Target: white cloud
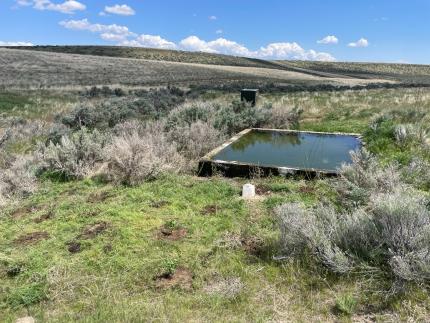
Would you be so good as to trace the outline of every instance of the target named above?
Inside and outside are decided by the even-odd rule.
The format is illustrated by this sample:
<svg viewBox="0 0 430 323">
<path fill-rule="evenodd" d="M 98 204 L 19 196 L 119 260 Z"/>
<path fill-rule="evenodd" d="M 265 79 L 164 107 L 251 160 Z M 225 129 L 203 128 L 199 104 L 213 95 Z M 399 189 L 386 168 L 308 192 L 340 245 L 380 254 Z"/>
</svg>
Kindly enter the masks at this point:
<svg viewBox="0 0 430 323">
<path fill-rule="evenodd" d="M 318 44 L 338 44 L 338 38 L 336 36 L 332 35 L 328 35 L 322 39 L 317 41 Z"/>
<path fill-rule="evenodd" d="M 332 61 L 336 60 L 332 55 L 322 52 L 317 52 L 314 50 L 307 50 L 303 49 L 300 45 L 295 42 L 291 43 L 287 42 L 280 43 L 273 43 L 261 48 L 257 51 L 255 56 L 260 58 L 273 59 L 282 59 L 305 60 Z"/>
<path fill-rule="evenodd" d="M 211 16 L 209 16 L 208 19 L 211 20 L 217 20 L 217 17 L 213 15 Z"/>
<path fill-rule="evenodd" d="M 180 41 L 179 45 L 181 49 L 192 51 L 197 51 L 211 53 L 219 53 L 224 54 L 246 56 L 250 56 L 251 52 L 244 46 L 237 43 L 223 38 L 219 38 L 213 41 L 207 42 L 201 39 L 196 36 L 190 36 Z"/>
<path fill-rule="evenodd" d="M 114 41 L 119 42 L 126 41 L 127 37 L 127 36 L 123 34 L 107 33 L 104 33 L 100 34 L 100 36 L 103 40 L 110 41 Z"/>
<path fill-rule="evenodd" d="M 214 32 L 217 34 L 223 34 L 223 30 L 221 29 L 219 29 Z"/>
<path fill-rule="evenodd" d="M 24 42 L 18 41 L 12 42 L 4 41 L 0 41 L 0 46 L 35 46 L 30 42 Z"/>
<path fill-rule="evenodd" d="M 103 34 L 111 34 L 120 35 L 124 37 L 138 36 L 127 28 L 129 27 L 113 24 L 109 25 L 97 24 L 93 24 L 88 21 L 88 19 L 83 19 L 81 20 L 70 20 L 60 21 L 60 25 L 68 29 L 75 30 L 83 30 Z"/>
<path fill-rule="evenodd" d="M 356 42 L 352 42 L 347 45 L 350 47 L 357 48 L 361 48 L 368 47 L 369 45 L 368 39 L 362 38 Z"/>
<path fill-rule="evenodd" d="M 273 43 L 261 48 L 256 51 L 252 51 L 240 44 L 236 42 L 222 38 L 217 39 L 213 41 L 207 42 L 195 36 L 190 36 L 180 42 L 179 47 L 185 50 L 224 54 L 251 57 L 271 59 L 284 59 L 307 60 L 334 61 L 335 59 L 332 55 L 322 52 L 317 52 L 313 50 L 306 50 L 304 49 L 296 43 Z"/>
<path fill-rule="evenodd" d="M 196 36 L 190 36 L 184 39 L 179 43 L 181 47 L 182 48 L 186 50 L 195 51 L 199 51 L 211 53 L 216 53 L 216 52 L 213 48 L 212 50 L 206 41 L 202 40 Z"/>
<path fill-rule="evenodd" d="M 67 0 L 61 3 L 55 3 L 49 0 L 17 0 L 16 3 L 20 6 L 33 6 L 34 9 L 40 10 L 44 10 L 55 11 L 67 14 L 72 14 L 78 11 L 82 11 L 86 9 L 85 5 L 77 1 L 73 0 Z"/>
<path fill-rule="evenodd" d="M 113 14 L 128 16 L 135 15 L 135 10 L 133 9 L 129 6 L 125 4 L 121 5 L 115 4 L 117 5 L 111 6 L 105 6 L 105 12 Z"/>
<path fill-rule="evenodd" d="M 289 42 L 272 43 L 255 51 L 250 50 L 245 46 L 234 41 L 223 38 L 219 38 L 211 41 L 205 41 L 194 35 L 188 37 L 177 43 L 165 39 L 158 35 L 148 35 L 146 34 L 138 35 L 130 31 L 126 26 L 95 24 L 90 23 L 86 18 L 81 20 L 66 20 L 59 23 L 64 27 L 73 30 L 89 31 L 94 33 L 98 33 L 103 40 L 116 42 L 119 45 L 126 46 L 184 50 L 240 56 L 270 59 L 285 59 L 306 60 L 335 61 L 334 57 L 328 53 L 311 50 L 305 50 L 296 42 L 289 43 Z"/>
<path fill-rule="evenodd" d="M 158 48 L 163 49 L 176 49 L 177 45 L 174 43 L 166 40 L 159 36 L 153 35 L 148 35 L 142 34 L 135 39 L 133 40 L 126 40 L 120 43 L 120 45 L 124 46 L 141 47 Z"/>
</svg>

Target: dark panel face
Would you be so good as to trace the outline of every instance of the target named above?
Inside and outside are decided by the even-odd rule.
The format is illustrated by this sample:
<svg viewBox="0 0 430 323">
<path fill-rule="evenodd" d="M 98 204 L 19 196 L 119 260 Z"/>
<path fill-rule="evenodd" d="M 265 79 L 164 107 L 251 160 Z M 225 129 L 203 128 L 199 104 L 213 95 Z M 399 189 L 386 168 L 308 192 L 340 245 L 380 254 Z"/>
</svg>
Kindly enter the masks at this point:
<svg viewBox="0 0 430 323">
<path fill-rule="evenodd" d="M 242 90 L 241 93 L 241 101 L 244 101 L 252 103 L 254 105 L 255 105 L 257 97 L 257 90 Z"/>
</svg>

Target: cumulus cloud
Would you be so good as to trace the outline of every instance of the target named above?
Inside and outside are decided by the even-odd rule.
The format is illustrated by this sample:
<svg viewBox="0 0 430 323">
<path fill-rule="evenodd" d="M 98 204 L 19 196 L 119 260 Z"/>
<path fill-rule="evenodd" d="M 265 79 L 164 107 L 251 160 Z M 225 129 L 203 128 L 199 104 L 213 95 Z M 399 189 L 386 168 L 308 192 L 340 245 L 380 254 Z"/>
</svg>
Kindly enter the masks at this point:
<svg viewBox="0 0 430 323">
<path fill-rule="evenodd" d="M 86 9 L 85 5 L 77 1 L 73 0 L 67 0 L 61 3 L 55 3 L 49 0 L 17 0 L 16 3 L 20 6 L 31 6 L 35 9 L 40 10 L 44 10 L 55 11 L 67 14 L 72 14 L 78 11 L 82 11 Z"/>
<path fill-rule="evenodd" d="M 176 43 L 163 38 L 158 35 L 148 35 L 146 34 L 138 35 L 132 32 L 125 26 L 121 26 L 114 24 L 110 25 L 96 24 L 91 23 L 86 19 L 80 20 L 66 20 L 59 23 L 64 27 L 73 30 L 80 30 L 98 33 L 103 40 L 115 42 L 119 45 L 124 46 L 143 47 L 167 49 L 173 49 L 213 53 L 249 57 L 271 59 L 317 60 L 322 61 L 335 61 L 334 57 L 328 53 L 311 50 L 306 50 L 295 42 L 290 43 L 286 42 L 273 43 L 254 51 L 237 42 L 223 38 L 219 38 L 211 41 L 206 41 L 194 35 L 188 37 Z"/>
<path fill-rule="evenodd" d="M 318 44 L 338 44 L 338 38 L 336 36 L 332 35 L 328 35 L 322 39 L 317 41 Z"/>
<path fill-rule="evenodd" d="M 208 42 L 201 39 L 196 36 L 190 36 L 179 42 L 179 47 L 184 50 L 233 55 L 251 57 L 271 59 L 284 59 L 307 60 L 334 61 L 335 59 L 332 55 L 322 52 L 317 52 L 313 50 L 306 50 L 296 43 L 295 42 L 291 43 L 286 42 L 278 43 L 272 43 L 255 51 L 251 51 L 246 47 L 234 41 L 228 40 L 224 38 L 219 38 L 213 41 Z"/>
<path fill-rule="evenodd" d="M 368 47 L 369 45 L 368 39 L 362 38 L 358 40 L 359 41 L 349 43 L 348 46 L 350 47 L 357 48 L 361 48 Z"/>
<path fill-rule="evenodd" d="M 223 34 L 223 30 L 221 29 L 219 29 L 214 32 L 217 34 Z"/>
<path fill-rule="evenodd" d="M 13 41 L 0 41 L 0 46 L 34 46 L 31 42 Z"/>
<path fill-rule="evenodd" d="M 126 37 L 138 36 L 127 28 L 129 27 L 113 24 L 109 25 L 99 24 L 93 24 L 88 21 L 88 19 L 83 19 L 81 20 L 69 20 L 61 21 L 60 25 L 68 29 L 75 30 L 89 31 L 95 33 L 100 33 L 106 39 L 110 37 L 112 39 L 112 35 L 122 36 L 124 40 Z"/>
<path fill-rule="evenodd" d="M 211 16 L 209 16 L 208 19 L 211 20 L 217 20 L 217 17 L 213 15 Z"/>
<path fill-rule="evenodd" d="M 174 43 L 166 40 L 159 36 L 155 35 L 147 35 L 143 34 L 132 40 L 126 40 L 121 42 L 120 45 L 124 46 L 141 47 L 157 48 L 164 49 L 177 49 L 177 45 Z"/>
<path fill-rule="evenodd" d="M 105 12 L 107 13 L 119 15 L 128 16 L 135 15 L 135 10 L 133 9 L 129 6 L 125 4 L 121 5 L 115 4 L 117 5 L 111 6 L 105 6 Z"/>
<path fill-rule="evenodd" d="M 281 43 L 273 43 L 261 48 L 256 52 L 254 56 L 261 58 L 272 59 L 282 59 L 305 60 L 332 61 L 336 60 L 333 56 L 328 53 L 321 52 L 317 52 L 314 50 L 306 50 L 302 48 L 299 44 L 295 42 L 291 43 L 287 42 L 283 42 Z"/>
</svg>

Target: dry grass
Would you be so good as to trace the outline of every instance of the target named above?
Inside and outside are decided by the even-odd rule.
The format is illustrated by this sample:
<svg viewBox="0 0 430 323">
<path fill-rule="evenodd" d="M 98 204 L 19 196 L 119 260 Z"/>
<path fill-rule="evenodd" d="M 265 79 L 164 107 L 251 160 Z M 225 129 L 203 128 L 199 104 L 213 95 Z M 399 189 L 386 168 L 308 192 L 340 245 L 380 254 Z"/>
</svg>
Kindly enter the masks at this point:
<svg viewBox="0 0 430 323">
<path fill-rule="evenodd" d="M 317 84 L 322 83 L 326 84 L 353 85 L 382 82 L 378 79 L 362 80 L 348 78 L 344 79 L 339 77 L 332 79 L 279 69 L 274 69 L 251 67 L 206 65 L 200 64 L 145 60 L 141 59 L 118 58 L 31 51 L 0 48 L 0 67 L 2 71 L 0 78 L 0 86 L 7 88 L 56 88 L 61 87 L 118 84 L 125 85 L 151 85 L 174 84 L 186 84 L 206 82 L 220 82 L 252 80 L 258 80 L 306 83 Z"/>
</svg>

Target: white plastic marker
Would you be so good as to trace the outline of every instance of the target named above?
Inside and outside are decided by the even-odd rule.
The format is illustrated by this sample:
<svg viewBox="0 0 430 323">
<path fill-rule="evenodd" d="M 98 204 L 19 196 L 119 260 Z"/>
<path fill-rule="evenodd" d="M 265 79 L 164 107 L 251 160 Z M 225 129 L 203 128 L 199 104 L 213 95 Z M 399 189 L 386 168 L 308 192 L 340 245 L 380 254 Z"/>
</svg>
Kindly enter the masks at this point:
<svg viewBox="0 0 430 323">
<path fill-rule="evenodd" d="M 250 199 L 255 197 L 255 186 L 249 183 L 248 183 L 244 185 L 243 184 L 242 197 L 242 198 L 246 199 Z"/>
</svg>

